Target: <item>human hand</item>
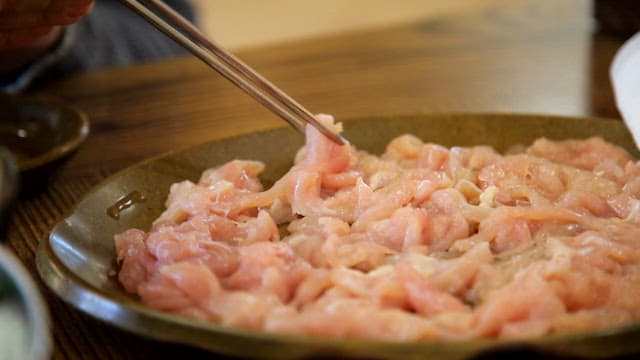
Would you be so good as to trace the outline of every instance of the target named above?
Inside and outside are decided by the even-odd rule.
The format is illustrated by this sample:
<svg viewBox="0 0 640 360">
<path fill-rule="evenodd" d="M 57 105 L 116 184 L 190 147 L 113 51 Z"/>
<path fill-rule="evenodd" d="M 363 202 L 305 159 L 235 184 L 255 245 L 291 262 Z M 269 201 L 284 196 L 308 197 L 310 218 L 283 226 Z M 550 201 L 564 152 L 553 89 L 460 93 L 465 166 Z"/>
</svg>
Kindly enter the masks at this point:
<svg viewBox="0 0 640 360">
<path fill-rule="evenodd" d="M 19 48 L 31 45 L 44 38 L 59 26 L 69 25 L 75 23 L 91 10 L 94 0 L 0 0 L 0 51 Z"/>
</svg>

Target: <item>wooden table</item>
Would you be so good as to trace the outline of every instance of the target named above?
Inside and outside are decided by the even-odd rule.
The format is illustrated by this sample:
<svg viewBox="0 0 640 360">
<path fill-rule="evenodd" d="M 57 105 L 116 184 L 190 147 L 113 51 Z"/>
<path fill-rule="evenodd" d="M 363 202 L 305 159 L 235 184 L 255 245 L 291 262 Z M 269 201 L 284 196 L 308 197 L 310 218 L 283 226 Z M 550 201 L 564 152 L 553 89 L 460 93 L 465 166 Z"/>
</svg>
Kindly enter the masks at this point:
<svg viewBox="0 0 640 360">
<path fill-rule="evenodd" d="M 238 55 L 314 112 L 332 112 L 338 119 L 375 114 L 388 114 L 442 111 L 522 112 L 617 117 L 608 79 L 608 68 L 613 55 L 624 39 L 600 33 L 595 26 L 589 0 L 542 1 L 532 0 L 504 0 L 486 8 L 401 26 L 351 33 L 244 51 Z M 92 128 L 90 138 L 43 191 L 35 197 L 22 199 L 10 223 L 9 244 L 37 278 L 34 261 L 37 245 L 82 195 L 101 180 L 115 171 L 149 156 L 213 139 L 283 125 L 280 120 L 193 58 L 184 58 L 159 63 L 78 75 L 46 84 L 33 91 L 56 95 L 85 111 L 91 119 Z M 140 338 L 95 320 L 67 305 L 42 286 L 52 314 L 55 359 L 96 358 L 105 359 L 204 356 L 202 351 Z"/>
</svg>

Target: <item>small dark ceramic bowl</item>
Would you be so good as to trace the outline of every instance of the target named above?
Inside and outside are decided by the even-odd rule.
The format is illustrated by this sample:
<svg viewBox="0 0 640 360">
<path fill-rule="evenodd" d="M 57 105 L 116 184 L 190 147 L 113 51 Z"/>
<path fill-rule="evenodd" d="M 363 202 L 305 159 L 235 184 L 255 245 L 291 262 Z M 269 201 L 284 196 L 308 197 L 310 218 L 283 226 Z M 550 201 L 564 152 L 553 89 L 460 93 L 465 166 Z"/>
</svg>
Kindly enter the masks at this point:
<svg viewBox="0 0 640 360">
<path fill-rule="evenodd" d="M 76 150 L 87 137 L 89 132 L 89 123 L 86 115 L 74 108 L 48 98 L 42 97 L 0 95 L 0 145 L 8 149 L 16 160 L 17 166 L 20 173 L 23 187 L 36 183 L 40 185 L 47 180 L 60 163 Z"/>
</svg>

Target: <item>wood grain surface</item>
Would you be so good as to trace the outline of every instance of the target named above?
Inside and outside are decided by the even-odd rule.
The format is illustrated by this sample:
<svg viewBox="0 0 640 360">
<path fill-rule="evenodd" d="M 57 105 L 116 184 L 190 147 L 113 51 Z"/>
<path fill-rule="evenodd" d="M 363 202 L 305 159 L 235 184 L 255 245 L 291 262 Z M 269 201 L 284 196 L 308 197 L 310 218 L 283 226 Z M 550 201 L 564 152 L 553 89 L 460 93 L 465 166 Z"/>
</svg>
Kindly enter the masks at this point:
<svg viewBox="0 0 640 360">
<path fill-rule="evenodd" d="M 518 112 L 617 117 L 608 78 L 608 68 L 613 55 L 624 39 L 599 32 L 591 14 L 592 2 L 587 0 L 541 1 L 533 0 L 506 0 L 491 7 L 395 27 L 336 35 L 329 37 L 260 48 L 240 53 L 240 57 L 314 112 L 332 113 L 339 119 L 377 114 L 455 111 L 460 112 Z M 22 198 L 12 217 L 8 243 L 37 278 L 34 262 L 37 245 L 81 196 L 107 176 L 144 158 L 209 140 L 285 124 L 192 57 L 163 62 L 78 75 L 46 82 L 33 91 L 57 97 L 87 112 L 92 128 L 88 140 L 37 195 Z M 212 356 L 199 350 L 143 339 L 92 319 L 62 302 L 40 283 L 52 314 L 55 359 L 95 359 L 190 358 Z"/>
</svg>

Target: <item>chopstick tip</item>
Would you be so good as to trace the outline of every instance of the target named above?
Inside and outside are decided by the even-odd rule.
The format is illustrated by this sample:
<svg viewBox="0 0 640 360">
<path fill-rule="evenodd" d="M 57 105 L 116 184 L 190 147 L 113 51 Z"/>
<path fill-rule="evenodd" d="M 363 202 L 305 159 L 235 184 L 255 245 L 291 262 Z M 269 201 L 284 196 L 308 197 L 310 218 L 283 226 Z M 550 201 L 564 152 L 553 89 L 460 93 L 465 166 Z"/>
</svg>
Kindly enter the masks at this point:
<svg viewBox="0 0 640 360">
<path fill-rule="evenodd" d="M 348 145 L 350 144 L 348 140 L 343 136 L 340 134 L 334 134 L 335 136 L 338 140 L 338 144 L 341 145 Z"/>
</svg>

